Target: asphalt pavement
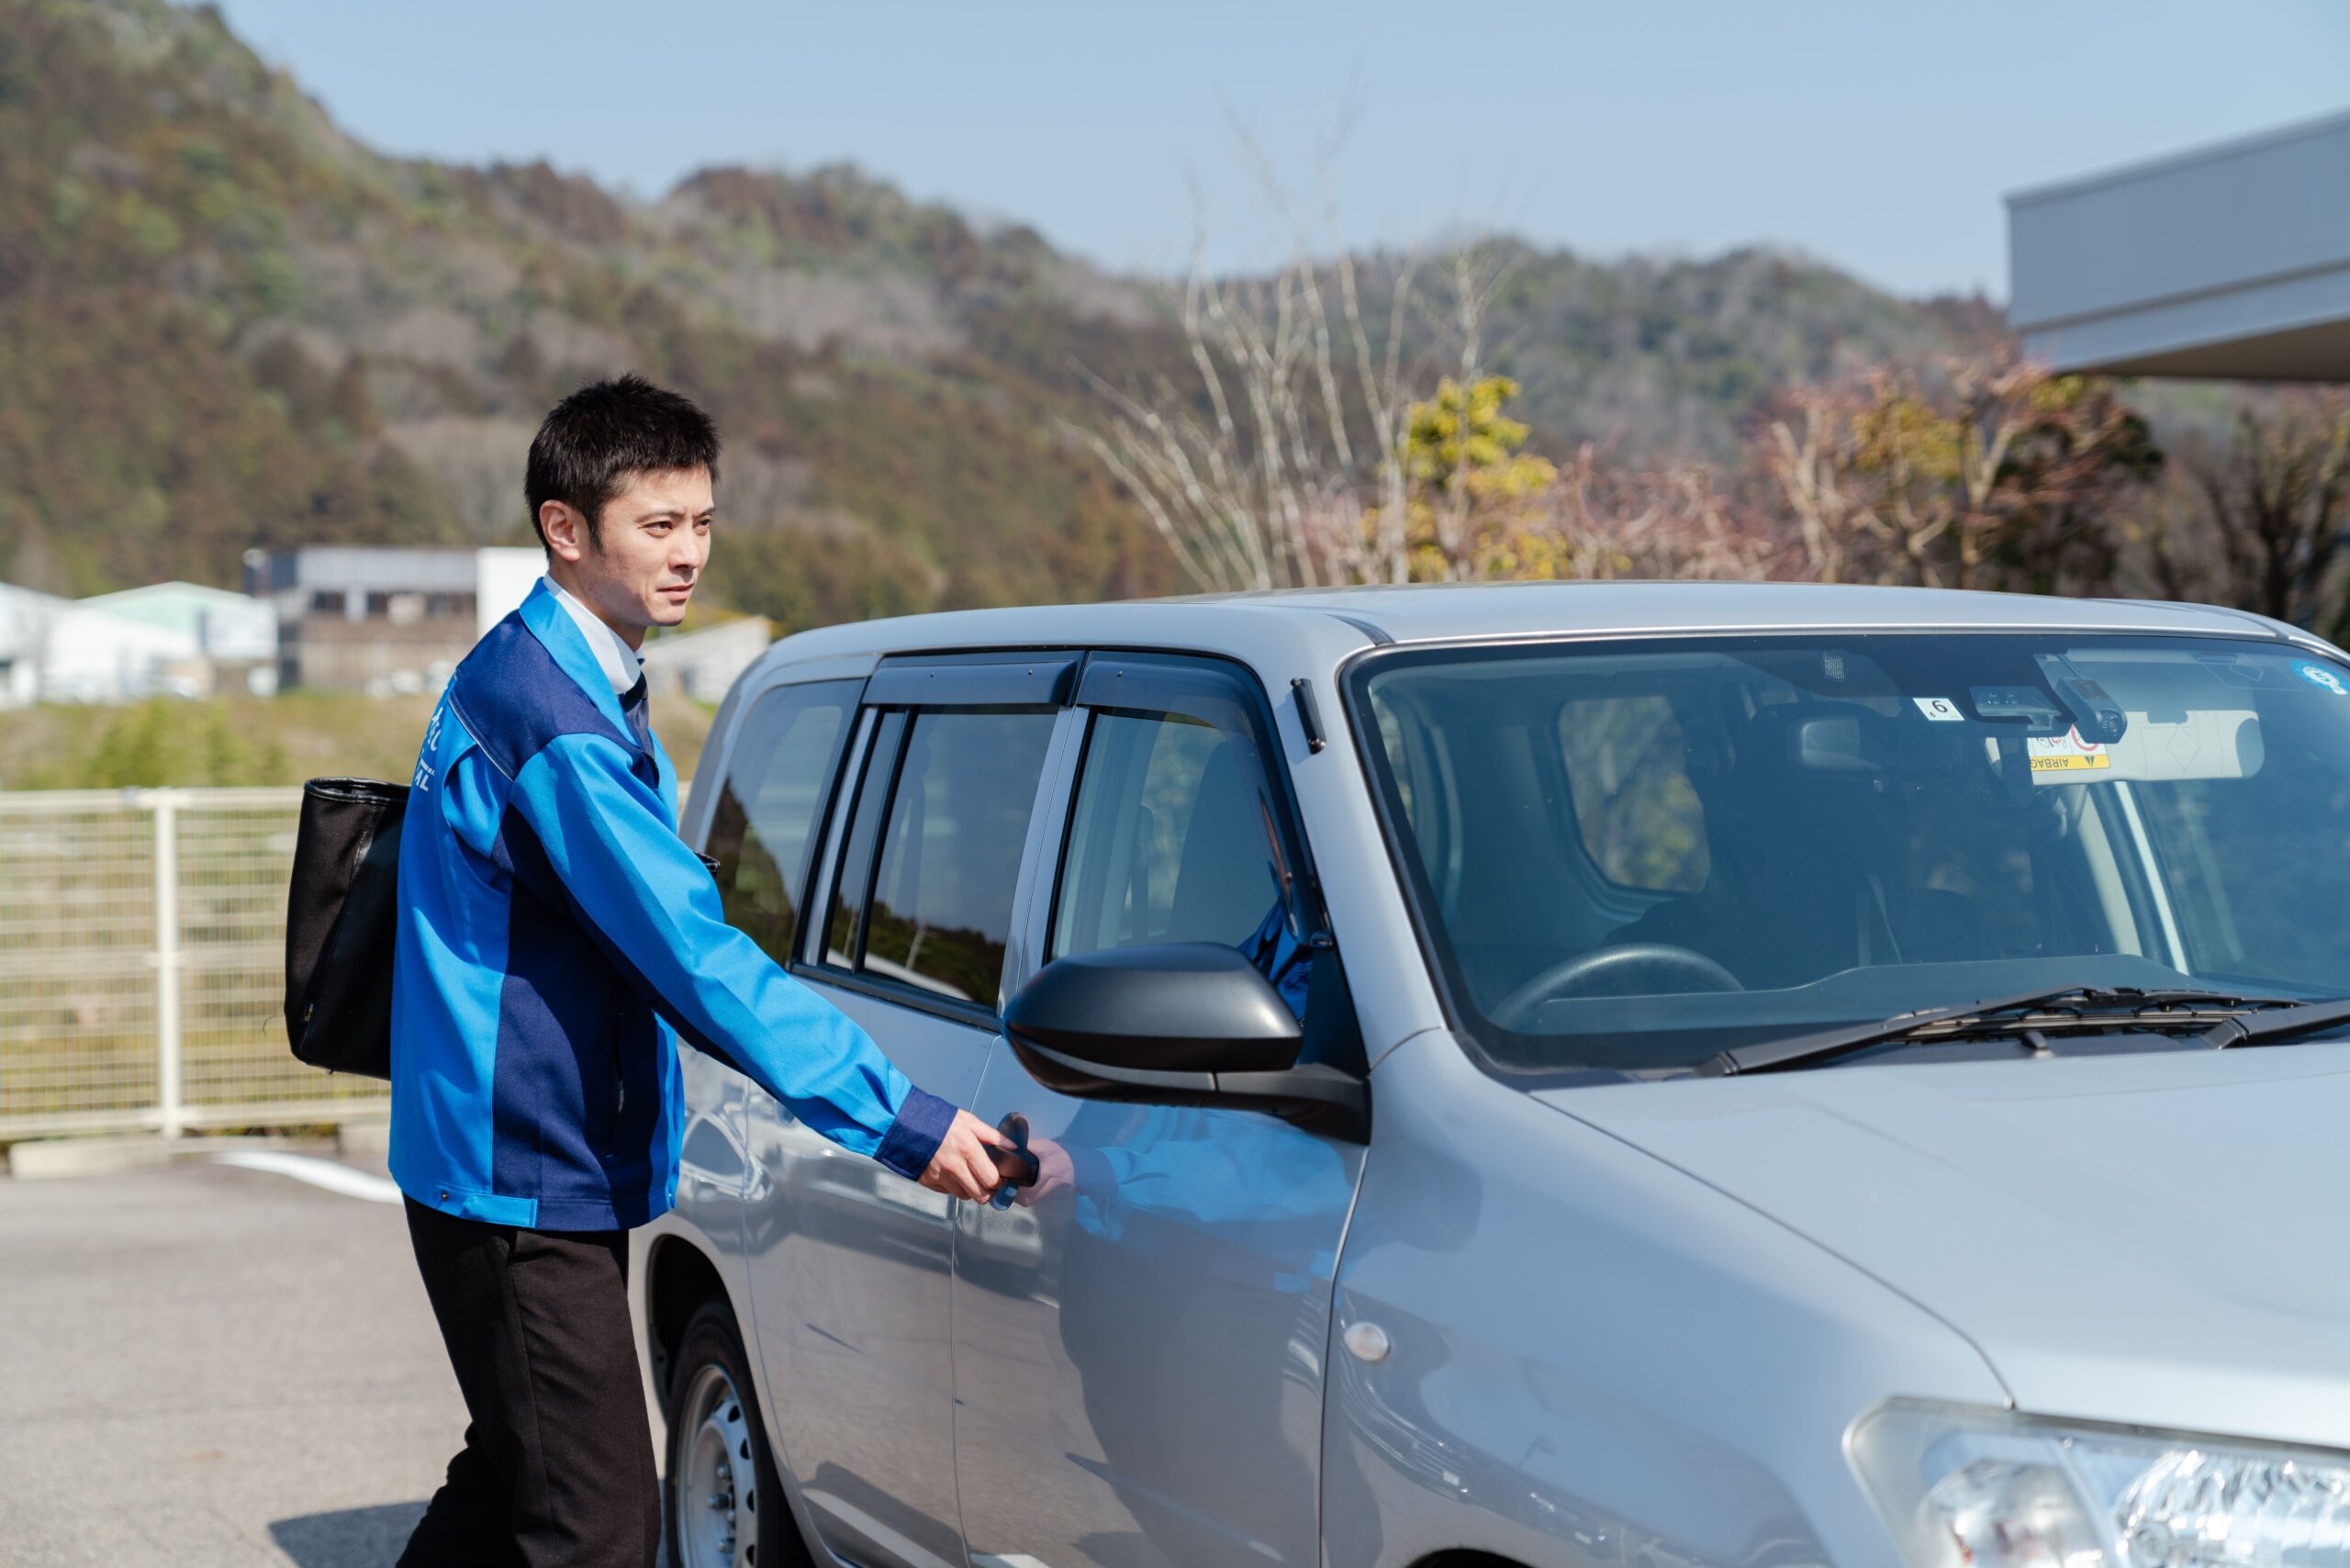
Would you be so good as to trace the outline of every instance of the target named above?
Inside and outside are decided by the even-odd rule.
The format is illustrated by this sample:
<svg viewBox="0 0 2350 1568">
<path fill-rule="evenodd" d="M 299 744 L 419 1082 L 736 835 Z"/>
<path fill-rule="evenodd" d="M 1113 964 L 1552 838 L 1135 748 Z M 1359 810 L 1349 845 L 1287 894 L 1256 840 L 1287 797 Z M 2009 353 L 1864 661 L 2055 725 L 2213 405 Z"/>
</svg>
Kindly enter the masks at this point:
<svg viewBox="0 0 2350 1568">
<path fill-rule="evenodd" d="M 464 1416 L 410 1253 L 400 1207 L 310 1185 L 275 1171 L 182 1160 L 162 1170 L 40 1181 L 0 1179 L 0 1566 L 386 1568 L 394 1559 L 462 1436 Z"/>
</svg>

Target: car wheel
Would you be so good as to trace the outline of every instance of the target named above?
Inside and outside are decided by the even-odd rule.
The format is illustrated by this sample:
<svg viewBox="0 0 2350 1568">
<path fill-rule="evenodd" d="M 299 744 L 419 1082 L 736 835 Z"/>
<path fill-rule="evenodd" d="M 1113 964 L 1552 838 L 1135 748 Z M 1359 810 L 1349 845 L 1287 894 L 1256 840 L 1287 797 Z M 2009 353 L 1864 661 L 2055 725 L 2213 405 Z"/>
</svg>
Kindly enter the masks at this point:
<svg viewBox="0 0 2350 1568">
<path fill-rule="evenodd" d="M 665 1469 L 670 1562 L 674 1568 L 813 1568 L 781 1489 L 755 1406 L 747 1359 L 733 1313 L 722 1300 L 701 1306 L 688 1325 L 674 1360 L 666 1404 L 668 1450 Z"/>
</svg>

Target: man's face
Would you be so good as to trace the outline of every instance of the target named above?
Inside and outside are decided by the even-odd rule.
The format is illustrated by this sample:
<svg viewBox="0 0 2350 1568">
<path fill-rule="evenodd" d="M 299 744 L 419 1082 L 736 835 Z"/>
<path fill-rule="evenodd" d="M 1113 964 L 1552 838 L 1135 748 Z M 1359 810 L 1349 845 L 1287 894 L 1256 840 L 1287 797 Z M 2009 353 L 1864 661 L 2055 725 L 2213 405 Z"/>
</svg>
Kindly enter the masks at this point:
<svg viewBox="0 0 2350 1568">
<path fill-rule="evenodd" d="M 566 568 L 558 577 L 633 646 L 648 627 L 676 625 L 682 620 L 709 554 L 714 487 L 706 468 L 638 472 L 603 509 L 597 543 L 591 543 L 584 517 L 566 504 L 550 501 L 542 509 L 542 521 L 551 554 Z"/>
</svg>

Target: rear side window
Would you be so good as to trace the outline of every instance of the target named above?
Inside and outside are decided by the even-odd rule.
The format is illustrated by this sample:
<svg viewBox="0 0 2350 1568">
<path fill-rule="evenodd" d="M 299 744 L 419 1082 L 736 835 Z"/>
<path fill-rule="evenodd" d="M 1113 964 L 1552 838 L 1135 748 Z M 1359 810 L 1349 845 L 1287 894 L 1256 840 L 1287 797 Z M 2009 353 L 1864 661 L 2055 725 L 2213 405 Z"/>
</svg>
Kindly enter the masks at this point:
<svg viewBox="0 0 2350 1568">
<path fill-rule="evenodd" d="M 763 695 L 748 712 L 729 759 L 707 841 L 727 921 L 753 937 L 778 962 L 789 962 L 805 891 L 810 846 L 838 767 L 861 682 L 846 681 L 786 687 Z"/>
<path fill-rule="evenodd" d="M 889 790 L 868 890 L 845 888 L 836 909 L 828 958 L 868 975 L 991 1010 L 998 1001 L 1015 891 L 1031 814 L 1058 711 L 1053 709 L 923 711 L 913 714 L 892 778 L 882 767 L 868 767 L 864 790 Z M 861 858 L 853 831 L 844 873 L 854 878 Z M 867 802 L 861 800 L 857 817 L 867 819 Z"/>
</svg>

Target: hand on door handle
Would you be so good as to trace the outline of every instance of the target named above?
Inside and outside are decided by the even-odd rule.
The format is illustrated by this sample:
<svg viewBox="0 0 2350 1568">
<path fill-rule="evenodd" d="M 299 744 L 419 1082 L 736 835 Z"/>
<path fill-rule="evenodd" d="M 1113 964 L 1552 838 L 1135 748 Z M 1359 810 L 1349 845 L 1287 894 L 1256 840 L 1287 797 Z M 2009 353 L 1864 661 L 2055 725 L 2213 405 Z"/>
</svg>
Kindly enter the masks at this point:
<svg viewBox="0 0 2350 1568">
<path fill-rule="evenodd" d="M 998 1125 L 998 1130 L 1012 1140 L 1014 1147 L 1011 1149 L 995 1148 L 990 1151 L 1003 1178 L 1003 1183 L 989 1201 L 991 1206 L 1001 1210 L 1009 1207 L 1014 1200 L 1018 1189 L 1034 1186 L 1041 1173 L 1039 1160 L 1027 1149 L 1028 1126 L 1024 1114 L 1014 1112 L 1006 1114 Z"/>
</svg>

